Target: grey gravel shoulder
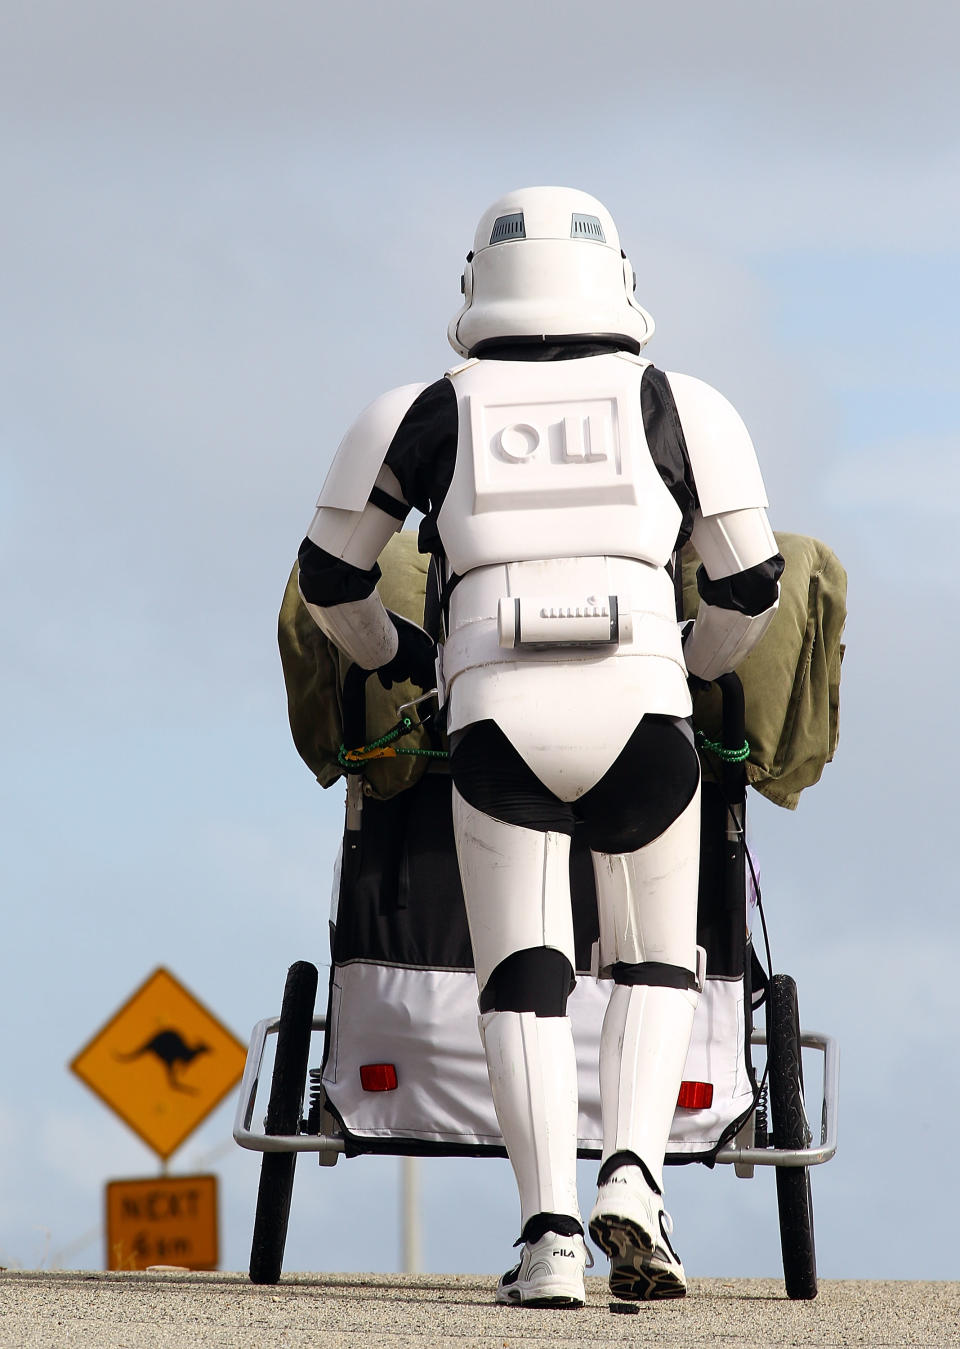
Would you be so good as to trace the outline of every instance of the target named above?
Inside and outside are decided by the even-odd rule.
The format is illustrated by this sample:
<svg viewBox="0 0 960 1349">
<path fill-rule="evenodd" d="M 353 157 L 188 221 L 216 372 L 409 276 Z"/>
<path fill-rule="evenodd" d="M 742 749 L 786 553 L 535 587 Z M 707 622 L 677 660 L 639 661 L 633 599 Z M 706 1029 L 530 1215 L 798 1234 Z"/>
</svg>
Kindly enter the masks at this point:
<svg viewBox="0 0 960 1349">
<path fill-rule="evenodd" d="M 170 1272 L 127 1273 L 15 1271 L 0 1272 L 0 1349 L 185 1349 L 200 1345 L 214 1349 L 387 1349 L 523 1349 L 535 1346 L 605 1349 L 612 1343 L 673 1349 L 787 1346 L 930 1346 L 960 1346 L 960 1282 L 821 1281 L 819 1298 L 811 1302 L 789 1302 L 779 1280 L 692 1280 L 686 1300 L 649 1304 L 611 1303 L 605 1279 L 588 1278 L 588 1306 L 576 1311 L 504 1308 L 493 1303 L 494 1277 L 286 1274 L 277 1286 L 253 1286 L 243 1274 Z"/>
</svg>

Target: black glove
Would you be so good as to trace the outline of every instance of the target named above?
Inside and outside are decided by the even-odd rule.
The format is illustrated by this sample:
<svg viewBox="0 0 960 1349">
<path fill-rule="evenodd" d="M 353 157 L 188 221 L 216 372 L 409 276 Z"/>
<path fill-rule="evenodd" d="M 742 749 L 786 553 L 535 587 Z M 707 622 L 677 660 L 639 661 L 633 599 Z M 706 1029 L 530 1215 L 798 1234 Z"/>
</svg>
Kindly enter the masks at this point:
<svg viewBox="0 0 960 1349">
<path fill-rule="evenodd" d="M 394 683 L 409 680 L 425 690 L 433 689 L 436 684 L 436 646 L 426 632 L 416 624 L 388 610 L 388 615 L 398 633 L 398 648 L 393 658 L 386 664 L 377 669 L 378 678 L 385 689 L 390 689 Z"/>
</svg>

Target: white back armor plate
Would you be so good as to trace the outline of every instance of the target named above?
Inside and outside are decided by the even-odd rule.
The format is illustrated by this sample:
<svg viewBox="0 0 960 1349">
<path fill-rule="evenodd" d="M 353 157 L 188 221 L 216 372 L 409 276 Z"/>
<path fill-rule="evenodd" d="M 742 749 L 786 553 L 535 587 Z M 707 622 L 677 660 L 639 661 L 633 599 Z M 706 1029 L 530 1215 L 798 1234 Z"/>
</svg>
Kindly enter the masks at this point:
<svg viewBox="0 0 960 1349">
<path fill-rule="evenodd" d="M 571 556 L 621 556 L 664 567 L 672 553 L 682 516 L 653 463 L 645 438 L 640 401 L 641 372 L 650 362 L 622 353 L 555 362 L 473 361 L 448 374 L 458 399 L 459 435 L 456 468 L 436 524 L 450 565 L 458 575 L 491 564 Z"/>
</svg>

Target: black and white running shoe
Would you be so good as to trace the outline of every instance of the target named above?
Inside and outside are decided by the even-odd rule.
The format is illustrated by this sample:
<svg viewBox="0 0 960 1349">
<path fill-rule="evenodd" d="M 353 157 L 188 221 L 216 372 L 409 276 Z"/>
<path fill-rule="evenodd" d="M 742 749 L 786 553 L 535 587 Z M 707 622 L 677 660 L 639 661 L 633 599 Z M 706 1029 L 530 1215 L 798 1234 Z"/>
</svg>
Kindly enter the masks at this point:
<svg viewBox="0 0 960 1349">
<path fill-rule="evenodd" d="M 548 1231 L 537 1242 L 525 1242 L 519 1264 L 500 1278 L 496 1294 L 497 1303 L 537 1307 L 573 1308 L 583 1306 L 585 1301 L 584 1269 L 588 1259 L 593 1263 L 582 1236 L 564 1236 Z"/>
<path fill-rule="evenodd" d="M 609 1287 L 615 1297 L 635 1301 L 684 1297 L 686 1291 L 686 1279 L 681 1261 L 671 1245 L 672 1221 L 664 1209 L 662 1198 L 647 1182 L 640 1167 L 626 1164 L 614 1171 L 599 1188 L 597 1201 L 589 1221 L 590 1237 L 611 1260 Z"/>
</svg>

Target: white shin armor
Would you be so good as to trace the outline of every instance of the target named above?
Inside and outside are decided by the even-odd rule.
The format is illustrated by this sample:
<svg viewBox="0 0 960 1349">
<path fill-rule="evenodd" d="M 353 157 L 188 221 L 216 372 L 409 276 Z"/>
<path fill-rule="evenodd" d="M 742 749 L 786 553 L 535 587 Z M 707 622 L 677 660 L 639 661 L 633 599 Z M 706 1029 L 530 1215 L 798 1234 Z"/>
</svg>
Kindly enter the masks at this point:
<svg viewBox="0 0 960 1349">
<path fill-rule="evenodd" d="M 493 1011 L 479 1017 L 492 1095 L 500 1128 L 517 1181 L 521 1207 L 521 1227 L 538 1212 L 565 1214 L 579 1219 L 576 1179 L 578 1100 L 576 1053 L 568 1017 L 539 1017 L 529 1012 Z"/>
<path fill-rule="evenodd" d="M 456 844 L 478 985 L 482 990 L 496 966 L 517 951 L 546 946 L 560 950 L 575 967 L 575 951 L 569 880 L 570 839 L 566 834 L 541 832 L 496 820 L 470 805 L 453 787 L 453 818 Z"/>
<path fill-rule="evenodd" d="M 603 1159 L 626 1149 L 640 1157 L 659 1186 L 663 1189 L 663 1160 L 674 1115 L 698 999 L 697 992 L 668 987 L 614 985 L 603 1023 L 600 1048 L 600 1087 L 603 1130 Z"/>
</svg>

